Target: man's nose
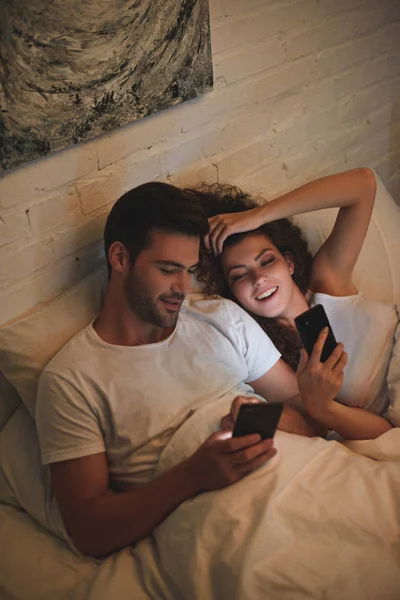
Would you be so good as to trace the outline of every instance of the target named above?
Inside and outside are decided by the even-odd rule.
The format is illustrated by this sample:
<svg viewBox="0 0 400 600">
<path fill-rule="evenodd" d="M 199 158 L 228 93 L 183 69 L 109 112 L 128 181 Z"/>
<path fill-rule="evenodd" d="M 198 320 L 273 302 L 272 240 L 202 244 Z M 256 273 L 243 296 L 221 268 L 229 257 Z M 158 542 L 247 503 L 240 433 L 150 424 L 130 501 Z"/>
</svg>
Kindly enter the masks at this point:
<svg viewBox="0 0 400 600">
<path fill-rule="evenodd" d="M 193 275 L 186 272 L 181 272 L 178 276 L 174 281 L 172 286 L 172 290 L 174 293 L 185 294 L 189 293 L 191 291 L 193 283 Z"/>
</svg>

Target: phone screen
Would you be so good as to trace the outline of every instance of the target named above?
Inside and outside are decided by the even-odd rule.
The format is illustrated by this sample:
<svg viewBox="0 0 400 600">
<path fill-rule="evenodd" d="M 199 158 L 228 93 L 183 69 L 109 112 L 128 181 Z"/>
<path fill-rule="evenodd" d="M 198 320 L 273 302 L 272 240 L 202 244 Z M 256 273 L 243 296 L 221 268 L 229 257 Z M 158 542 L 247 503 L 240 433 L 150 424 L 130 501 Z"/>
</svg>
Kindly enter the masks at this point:
<svg viewBox="0 0 400 600">
<path fill-rule="evenodd" d="M 254 433 L 258 433 L 262 439 L 272 438 L 278 425 L 283 408 L 283 403 L 266 403 L 254 404 L 249 403 L 241 405 L 234 429 L 233 433 L 233 437 L 238 437 Z"/>
<path fill-rule="evenodd" d="M 315 343 L 322 329 L 326 326 L 330 329 L 321 354 L 321 362 L 325 362 L 330 356 L 337 344 L 335 337 L 333 333 L 327 316 L 324 308 L 322 305 L 318 304 L 295 318 L 295 323 L 305 349 L 308 355 L 310 356 Z"/>
</svg>

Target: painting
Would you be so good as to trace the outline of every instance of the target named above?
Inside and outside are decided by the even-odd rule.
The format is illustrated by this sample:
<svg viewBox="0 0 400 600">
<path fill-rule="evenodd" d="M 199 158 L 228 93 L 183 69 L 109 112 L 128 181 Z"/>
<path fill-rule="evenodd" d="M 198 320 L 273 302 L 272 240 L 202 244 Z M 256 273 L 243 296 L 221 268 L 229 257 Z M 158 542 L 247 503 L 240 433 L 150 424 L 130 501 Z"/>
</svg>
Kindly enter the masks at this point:
<svg viewBox="0 0 400 600">
<path fill-rule="evenodd" d="M 203 93 L 213 86 L 208 0 L 6 0 L 0 3 L 0 163 L 2 172 L 47 154 L 92 138 Z"/>
</svg>

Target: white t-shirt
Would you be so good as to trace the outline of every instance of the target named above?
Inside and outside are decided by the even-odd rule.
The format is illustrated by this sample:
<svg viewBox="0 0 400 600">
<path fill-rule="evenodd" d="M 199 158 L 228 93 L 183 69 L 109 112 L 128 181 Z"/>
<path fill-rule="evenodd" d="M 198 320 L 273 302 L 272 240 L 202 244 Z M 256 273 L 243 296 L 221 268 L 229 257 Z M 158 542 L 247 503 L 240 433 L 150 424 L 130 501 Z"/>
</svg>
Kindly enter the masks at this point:
<svg viewBox="0 0 400 600">
<path fill-rule="evenodd" d="M 361 293 L 348 296 L 337 297 L 317 292 L 311 299 L 311 306 L 322 304 L 328 316 L 336 340 L 342 342 L 348 355 L 348 361 L 344 371 L 343 384 L 337 398 L 343 404 L 367 409 L 376 414 L 387 416 L 394 425 L 400 425 L 400 378 L 394 373 L 397 368 L 394 362 L 399 361 L 399 350 L 395 346 L 395 336 L 399 321 L 398 316 L 393 306 L 379 302 L 366 299 Z"/>
<path fill-rule="evenodd" d="M 252 388 L 247 384 L 263 376 L 281 356 L 266 334 L 250 316 L 233 302 L 217 298 L 206 298 L 201 294 L 190 294 L 184 302 L 174 332 L 166 339 L 158 343 L 129 347 L 108 344 L 100 339 L 91 324 L 76 335 L 47 366 L 41 377 L 39 385 L 36 419 L 44 464 L 106 452 L 111 480 L 121 487 L 147 482 L 152 478 L 160 454 L 173 433 L 199 406 L 226 395 L 232 398 L 244 394 L 254 395 Z"/>
</svg>

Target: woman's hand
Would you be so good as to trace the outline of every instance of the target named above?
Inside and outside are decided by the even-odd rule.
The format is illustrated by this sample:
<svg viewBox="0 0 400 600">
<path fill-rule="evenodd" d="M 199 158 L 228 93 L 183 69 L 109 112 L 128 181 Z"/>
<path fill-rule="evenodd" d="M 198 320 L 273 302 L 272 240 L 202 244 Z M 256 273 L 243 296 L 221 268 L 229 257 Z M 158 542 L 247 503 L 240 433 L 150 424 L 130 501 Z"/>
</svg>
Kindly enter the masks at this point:
<svg viewBox="0 0 400 600">
<path fill-rule="evenodd" d="M 210 227 L 209 233 L 205 238 L 205 247 L 216 256 L 222 252 L 223 244 L 227 237 L 233 234 L 250 231 L 256 229 L 266 222 L 265 213 L 265 206 L 262 206 L 236 213 L 230 213 L 217 215 L 208 219 Z"/>
<path fill-rule="evenodd" d="M 302 348 L 300 362 L 297 371 L 297 376 L 298 384 L 304 408 L 309 415 L 319 421 L 324 422 L 325 413 L 327 413 L 342 385 L 344 375 L 343 371 L 347 361 L 347 355 L 344 351 L 341 343 L 338 344 L 328 359 L 323 363 L 320 361 L 322 350 L 328 334 L 328 328 L 324 328 L 321 332 L 315 344 L 312 352 L 310 358 L 308 358 L 306 351 Z"/>
</svg>

